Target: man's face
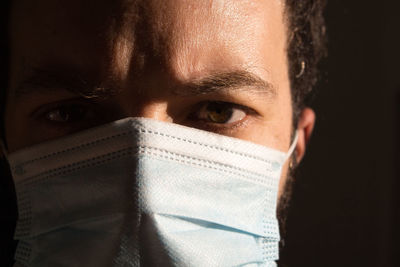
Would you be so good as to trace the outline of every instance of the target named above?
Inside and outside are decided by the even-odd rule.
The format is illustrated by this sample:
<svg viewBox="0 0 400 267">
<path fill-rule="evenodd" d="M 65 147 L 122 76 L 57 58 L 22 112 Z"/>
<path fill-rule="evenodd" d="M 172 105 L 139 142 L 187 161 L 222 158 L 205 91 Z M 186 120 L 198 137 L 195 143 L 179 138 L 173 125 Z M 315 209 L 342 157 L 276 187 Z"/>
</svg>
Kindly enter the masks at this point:
<svg viewBox="0 0 400 267">
<path fill-rule="evenodd" d="M 6 109 L 6 137 L 10 152 L 91 127 L 126 117 L 145 117 L 172 122 L 250 141 L 286 152 L 289 148 L 292 129 L 292 112 L 286 48 L 287 35 L 282 0 L 245 1 L 151 0 L 146 1 L 124 0 L 83 1 L 77 0 L 42 0 L 38 6 L 37 1 L 19 0 L 13 5 L 11 20 L 11 77 Z M 91 95 L 92 91 L 101 93 L 101 97 L 82 97 L 80 93 Z M 287 169 L 286 165 L 280 182 L 282 188 Z"/>
</svg>

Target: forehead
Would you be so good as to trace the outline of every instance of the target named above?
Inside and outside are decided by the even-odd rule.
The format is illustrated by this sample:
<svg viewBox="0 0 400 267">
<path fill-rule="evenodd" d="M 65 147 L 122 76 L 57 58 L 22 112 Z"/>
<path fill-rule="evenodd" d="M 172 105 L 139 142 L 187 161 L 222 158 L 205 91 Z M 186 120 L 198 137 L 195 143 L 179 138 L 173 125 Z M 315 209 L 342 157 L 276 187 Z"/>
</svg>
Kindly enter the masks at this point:
<svg viewBox="0 0 400 267">
<path fill-rule="evenodd" d="M 264 78 L 271 76 L 276 64 L 280 64 L 285 56 L 286 33 L 284 25 L 282 2 L 278 0 L 245 0 L 241 1 L 221 0 L 216 1 L 180 0 L 150 0 L 146 1 L 132 0 L 104 0 L 100 1 L 88 0 L 42 0 L 39 5 L 37 1 L 21 0 L 15 2 L 12 12 L 11 21 L 12 73 L 29 72 L 29 68 L 60 64 L 72 67 L 93 76 L 112 76 L 120 80 L 126 79 L 132 71 L 146 72 L 146 70 L 166 72 L 178 80 L 192 79 L 207 72 L 224 71 L 232 69 L 251 69 Z"/>
</svg>

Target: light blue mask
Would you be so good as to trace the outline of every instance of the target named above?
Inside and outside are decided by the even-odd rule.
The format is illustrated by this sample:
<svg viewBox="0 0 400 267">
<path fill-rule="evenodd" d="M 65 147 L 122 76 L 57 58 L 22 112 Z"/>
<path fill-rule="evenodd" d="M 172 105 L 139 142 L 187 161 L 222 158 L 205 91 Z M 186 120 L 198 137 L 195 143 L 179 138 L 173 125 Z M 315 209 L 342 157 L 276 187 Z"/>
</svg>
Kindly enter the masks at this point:
<svg viewBox="0 0 400 267">
<path fill-rule="evenodd" d="M 292 151 L 296 142 L 292 144 L 289 154 L 244 141 L 174 124 L 141 118 L 128 118 L 116 122 L 13 153 L 8 156 L 16 186 L 19 214 L 15 236 L 19 243 L 15 257 L 17 266 L 97 266 L 275 266 L 278 255 L 279 230 L 276 215 L 277 193 L 282 166 Z"/>
</svg>

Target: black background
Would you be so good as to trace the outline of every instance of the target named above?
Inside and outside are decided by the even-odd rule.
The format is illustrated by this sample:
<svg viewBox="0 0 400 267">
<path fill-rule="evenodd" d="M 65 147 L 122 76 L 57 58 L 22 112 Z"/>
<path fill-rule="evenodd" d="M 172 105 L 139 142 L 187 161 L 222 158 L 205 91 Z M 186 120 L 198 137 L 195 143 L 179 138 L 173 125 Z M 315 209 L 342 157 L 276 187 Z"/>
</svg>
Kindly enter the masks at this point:
<svg viewBox="0 0 400 267">
<path fill-rule="evenodd" d="M 400 198 L 397 192 L 400 187 L 399 173 L 400 99 L 400 1 L 364 1 L 330 0 L 326 11 L 327 27 L 329 35 L 329 58 L 322 63 L 323 75 L 315 99 L 312 105 L 317 114 L 316 128 L 302 166 L 300 170 L 289 215 L 288 230 L 284 249 L 281 253 L 282 266 L 400 266 L 400 252 L 398 247 L 400 222 L 399 217 Z"/>
</svg>

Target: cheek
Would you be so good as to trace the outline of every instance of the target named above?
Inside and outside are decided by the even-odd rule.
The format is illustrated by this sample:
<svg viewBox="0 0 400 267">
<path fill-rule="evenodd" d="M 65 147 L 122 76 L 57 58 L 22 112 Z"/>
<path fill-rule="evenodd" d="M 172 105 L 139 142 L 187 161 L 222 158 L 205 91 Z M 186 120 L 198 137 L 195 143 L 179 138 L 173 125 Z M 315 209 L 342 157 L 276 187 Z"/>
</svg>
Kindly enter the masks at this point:
<svg viewBox="0 0 400 267">
<path fill-rule="evenodd" d="M 43 133 L 39 131 L 35 131 L 38 125 L 37 125 L 31 120 L 30 109 L 33 102 L 25 101 L 23 105 L 18 105 L 13 101 L 7 101 L 4 123 L 5 123 L 5 135 L 7 143 L 8 149 L 10 153 L 22 148 L 35 144 L 35 140 L 40 140 L 44 137 L 42 135 Z"/>
<path fill-rule="evenodd" d="M 16 150 L 20 147 L 24 146 L 24 144 L 20 144 L 21 140 L 23 142 L 27 142 L 27 136 L 24 136 L 22 130 L 22 125 L 24 125 L 24 122 L 22 122 L 16 119 L 15 112 L 12 111 L 6 108 L 5 121 L 5 136 L 9 152 L 12 152 Z"/>
</svg>

